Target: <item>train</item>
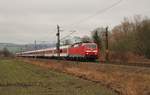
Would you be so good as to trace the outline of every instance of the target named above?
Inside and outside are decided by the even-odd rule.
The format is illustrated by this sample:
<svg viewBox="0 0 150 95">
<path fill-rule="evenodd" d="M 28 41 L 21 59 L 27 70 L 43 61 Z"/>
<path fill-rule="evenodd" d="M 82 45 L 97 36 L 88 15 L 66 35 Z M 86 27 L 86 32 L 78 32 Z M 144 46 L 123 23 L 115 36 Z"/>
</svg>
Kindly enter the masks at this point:
<svg viewBox="0 0 150 95">
<path fill-rule="evenodd" d="M 56 47 L 52 48 L 41 49 L 37 50 L 28 51 L 24 52 L 16 53 L 16 56 L 21 57 L 29 57 L 44 58 L 56 58 L 60 57 L 59 58 L 71 59 L 75 59 L 82 60 L 80 59 L 96 60 L 98 57 L 98 51 L 99 53 L 97 46 L 97 44 L 92 42 L 88 43 L 77 43 L 70 45 L 60 46 L 59 53 L 58 52 L 58 51 Z"/>
</svg>

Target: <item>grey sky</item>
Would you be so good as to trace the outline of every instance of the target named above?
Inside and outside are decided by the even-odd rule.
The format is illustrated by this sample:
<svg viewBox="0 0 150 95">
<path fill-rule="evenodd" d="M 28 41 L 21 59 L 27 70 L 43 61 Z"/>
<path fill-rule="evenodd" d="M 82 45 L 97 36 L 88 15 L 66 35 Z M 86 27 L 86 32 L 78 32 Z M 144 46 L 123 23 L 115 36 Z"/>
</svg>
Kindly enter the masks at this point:
<svg viewBox="0 0 150 95">
<path fill-rule="evenodd" d="M 107 26 L 107 25 L 112 28 L 114 26 L 118 24 L 122 21 L 124 17 L 131 17 L 135 15 L 140 15 L 150 17 L 150 0 L 124 0 L 118 5 L 108 10 L 104 13 L 97 15 L 94 17 L 78 25 L 77 22 L 85 18 L 94 14 L 98 11 L 120 0 L 0 0 L 0 42 L 21 43 L 30 43 L 34 41 L 34 40 L 45 41 L 45 40 L 53 42 L 55 41 L 56 29 L 56 25 L 59 24 L 62 28 L 63 29 L 62 36 L 64 36 L 70 32 L 68 31 L 74 30 L 78 31 L 73 35 L 85 36 L 83 35 L 89 35 L 91 30 L 92 30 L 100 26 Z"/>
</svg>

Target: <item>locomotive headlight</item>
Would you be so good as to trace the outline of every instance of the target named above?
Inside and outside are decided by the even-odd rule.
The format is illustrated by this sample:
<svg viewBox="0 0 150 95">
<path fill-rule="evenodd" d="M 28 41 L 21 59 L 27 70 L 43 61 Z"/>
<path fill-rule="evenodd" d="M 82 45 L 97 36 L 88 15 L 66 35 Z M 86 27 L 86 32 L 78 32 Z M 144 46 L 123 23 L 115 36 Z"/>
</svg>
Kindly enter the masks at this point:
<svg viewBox="0 0 150 95">
<path fill-rule="evenodd" d="M 89 54 L 90 52 L 91 51 L 86 51 L 86 54 Z"/>
<path fill-rule="evenodd" d="M 89 54 L 87 51 L 86 54 Z"/>
<path fill-rule="evenodd" d="M 95 52 L 97 53 L 97 50 L 92 51 Z"/>
</svg>

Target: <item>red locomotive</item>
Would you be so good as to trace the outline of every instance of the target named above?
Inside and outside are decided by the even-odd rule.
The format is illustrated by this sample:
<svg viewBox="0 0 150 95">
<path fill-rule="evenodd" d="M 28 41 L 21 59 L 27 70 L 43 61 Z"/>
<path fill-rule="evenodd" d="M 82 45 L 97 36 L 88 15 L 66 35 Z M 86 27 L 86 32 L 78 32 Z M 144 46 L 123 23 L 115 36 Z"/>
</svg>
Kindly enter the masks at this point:
<svg viewBox="0 0 150 95">
<path fill-rule="evenodd" d="M 60 46 L 60 55 L 59 57 L 70 59 L 89 59 L 94 60 L 98 58 L 98 49 L 96 44 L 94 43 L 76 43 L 76 44 L 64 46 Z M 44 49 L 29 51 L 25 52 L 17 53 L 17 56 L 26 57 L 49 57 L 47 58 L 54 57 L 58 57 L 58 53 L 56 49 L 57 48 L 46 48 L 48 49 Z"/>
</svg>

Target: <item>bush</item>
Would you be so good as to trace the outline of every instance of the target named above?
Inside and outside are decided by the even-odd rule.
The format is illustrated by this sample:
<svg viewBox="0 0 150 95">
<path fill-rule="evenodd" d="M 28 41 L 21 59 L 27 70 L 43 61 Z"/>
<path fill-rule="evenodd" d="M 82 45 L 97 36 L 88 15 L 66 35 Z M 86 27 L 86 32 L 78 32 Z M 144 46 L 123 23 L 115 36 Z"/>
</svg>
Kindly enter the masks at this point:
<svg viewBox="0 0 150 95">
<path fill-rule="evenodd" d="M 6 48 L 2 48 L 4 49 L 0 51 L 0 57 L 13 57 L 14 55 L 5 47 Z"/>
<path fill-rule="evenodd" d="M 119 52 L 121 54 L 125 54 L 125 52 L 129 52 L 136 55 L 140 55 L 144 56 L 143 55 L 148 58 L 150 58 L 150 39 L 149 41 L 150 35 L 150 19 L 146 18 L 143 19 L 143 20 L 139 17 L 135 17 L 133 21 L 131 20 L 126 19 L 119 25 L 113 28 L 110 42 L 110 46 L 111 50 L 118 53 Z"/>
</svg>

